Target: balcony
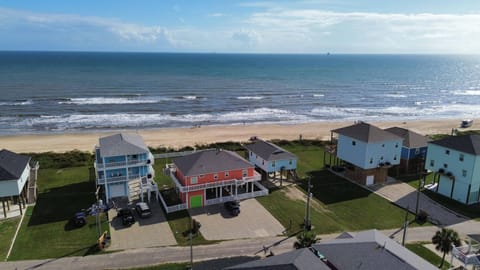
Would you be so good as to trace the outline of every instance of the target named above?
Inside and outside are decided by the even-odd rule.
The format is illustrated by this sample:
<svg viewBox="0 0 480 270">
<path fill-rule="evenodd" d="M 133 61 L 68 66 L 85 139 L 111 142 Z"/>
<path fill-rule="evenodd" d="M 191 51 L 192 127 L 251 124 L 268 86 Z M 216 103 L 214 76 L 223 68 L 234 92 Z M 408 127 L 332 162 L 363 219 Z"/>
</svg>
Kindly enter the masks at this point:
<svg viewBox="0 0 480 270">
<path fill-rule="evenodd" d="M 153 165 L 154 163 L 153 158 L 151 159 L 132 159 L 127 161 L 115 162 L 101 163 L 96 162 L 94 166 L 98 169 L 102 169 L 118 167 L 124 168 L 125 167 L 131 167 L 147 165 Z"/>
<path fill-rule="evenodd" d="M 241 179 L 232 179 L 220 181 L 210 182 L 211 183 L 200 184 L 185 186 L 182 185 L 175 175 L 176 169 L 171 167 L 165 169 L 165 172 L 169 172 L 168 173 L 178 189 L 182 193 L 206 189 L 211 188 L 228 186 L 233 185 L 242 185 L 249 182 L 255 182 L 261 180 L 261 175 L 255 171 L 253 176 L 249 177 L 245 177 Z"/>
</svg>

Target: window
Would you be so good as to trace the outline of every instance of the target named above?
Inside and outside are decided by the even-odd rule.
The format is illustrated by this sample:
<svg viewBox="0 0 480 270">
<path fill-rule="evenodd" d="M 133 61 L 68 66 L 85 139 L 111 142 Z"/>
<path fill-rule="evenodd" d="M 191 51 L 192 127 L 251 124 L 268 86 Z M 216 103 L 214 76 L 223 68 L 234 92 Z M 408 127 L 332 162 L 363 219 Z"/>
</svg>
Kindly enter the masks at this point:
<svg viewBox="0 0 480 270">
<path fill-rule="evenodd" d="M 418 148 L 415 149 L 415 154 L 418 155 L 420 153 L 420 149 Z"/>
<path fill-rule="evenodd" d="M 383 160 L 384 158 L 382 155 L 380 159 Z"/>
<path fill-rule="evenodd" d="M 214 174 L 214 180 L 218 180 L 218 174 Z"/>
<path fill-rule="evenodd" d="M 385 144 L 382 144 L 382 147 L 385 147 Z"/>
<path fill-rule="evenodd" d="M 464 155 L 462 154 L 459 155 L 459 160 L 462 161 L 464 161 Z"/>
<path fill-rule="evenodd" d="M 262 165 L 264 165 L 265 161 L 263 159 L 262 161 Z"/>
<path fill-rule="evenodd" d="M 467 176 L 467 171 L 466 170 L 462 170 L 462 176 L 465 177 Z"/>
<path fill-rule="evenodd" d="M 449 155 L 450 154 L 450 150 L 446 149 L 448 150 L 445 150 L 445 154 Z"/>
<path fill-rule="evenodd" d="M 395 155 L 394 158 L 394 160 L 397 160 L 397 155 Z"/>
<path fill-rule="evenodd" d="M 370 159 L 369 163 L 372 164 L 373 162 L 373 158 L 370 158 Z"/>
<path fill-rule="evenodd" d="M 399 144 L 397 142 L 395 145 L 395 148 L 398 148 Z"/>
<path fill-rule="evenodd" d="M 352 141 L 352 145 L 355 146 L 356 145 L 356 141 Z"/>
<path fill-rule="evenodd" d="M 444 169 L 445 168 L 448 168 L 448 164 L 444 163 L 446 164 L 443 164 Z"/>
<path fill-rule="evenodd" d="M 225 177 L 229 177 L 229 172 L 225 172 Z"/>
<path fill-rule="evenodd" d="M 435 164 L 434 160 L 430 160 L 430 165 L 431 167 L 435 166 Z"/>
<path fill-rule="evenodd" d="M 203 174 L 198 177 L 203 178 L 204 178 L 204 175 Z"/>
<path fill-rule="evenodd" d="M 242 173 L 243 177 L 247 177 L 248 175 L 248 171 L 247 170 L 243 170 Z"/>
<path fill-rule="evenodd" d="M 289 165 L 292 165 L 293 161 L 291 160 L 289 160 Z"/>
<path fill-rule="evenodd" d="M 272 167 L 275 167 L 275 161 L 272 161 Z"/>
<path fill-rule="evenodd" d="M 197 177 L 191 177 L 190 181 L 192 185 L 193 184 L 197 184 L 198 182 L 198 181 Z"/>
<path fill-rule="evenodd" d="M 250 151 L 250 156 L 253 156 L 253 152 Z"/>
</svg>

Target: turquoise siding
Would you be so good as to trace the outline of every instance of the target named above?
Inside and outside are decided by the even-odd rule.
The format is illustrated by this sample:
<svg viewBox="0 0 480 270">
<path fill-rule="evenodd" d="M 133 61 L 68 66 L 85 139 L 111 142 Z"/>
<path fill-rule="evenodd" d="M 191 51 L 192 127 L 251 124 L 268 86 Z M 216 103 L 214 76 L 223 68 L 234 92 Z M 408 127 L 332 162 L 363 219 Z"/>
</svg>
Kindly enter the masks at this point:
<svg viewBox="0 0 480 270">
<path fill-rule="evenodd" d="M 401 164 L 400 163 L 402 139 L 385 141 L 384 142 L 368 143 L 361 141 L 339 134 L 337 150 L 337 156 L 341 159 L 364 169 L 369 169 L 376 168 L 381 163 L 389 162 L 393 165 Z"/>
<path fill-rule="evenodd" d="M 105 157 L 104 160 L 105 158 L 105 163 L 108 164 L 108 163 L 125 162 L 126 160 L 126 156 L 116 156 L 112 157 Z"/>
<path fill-rule="evenodd" d="M 451 180 L 450 178 L 443 175 L 440 178 L 438 192 L 457 201 L 468 204 L 478 202 L 478 193 L 480 186 L 480 179 L 478 176 L 480 172 L 480 159 L 476 156 L 443 147 L 433 144 L 428 144 L 428 150 L 425 162 L 425 168 L 430 171 L 437 172 L 441 169 L 443 169 L 445 173 L 449 172 L 453 175 L 454 179 Z"/>
<path fill-rule="evenodd" d="M 249 161 L 251 164 L 256 166 L 260 168 L 267 173 L 276 172 L 280 171 L 282 167 L 286 170 L 293 170 L 297 168 L 297 161 L 296 159 L 286 160 L 266 161 L 251 151 L 249 151 Z"/>
</svg>

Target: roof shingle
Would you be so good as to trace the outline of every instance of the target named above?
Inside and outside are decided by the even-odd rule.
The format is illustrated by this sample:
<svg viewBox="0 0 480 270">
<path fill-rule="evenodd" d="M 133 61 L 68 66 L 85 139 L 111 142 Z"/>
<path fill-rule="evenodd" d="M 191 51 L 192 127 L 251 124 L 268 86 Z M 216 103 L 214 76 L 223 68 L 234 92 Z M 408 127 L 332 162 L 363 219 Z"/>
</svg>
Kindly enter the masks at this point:
<svg viewBox="0 0 480 270">
<path fill-rule="evenodd" d="M 121 156 L 126 155 L 130 155 L 141 154 L 149 151 L 148 147 L 145 144 L 141 136 L 136 134 L 126 134 L 122 133 L 105 137 L 99 138 L 100 155 L 103 157 Z"/>
<path fill-rule="evenodd" d="M 23 172 L 30 161 L 31 157 L 17 154 L 3 148 L 0 152 L 0 181 L 11 180 L 15 180 L 20 178 Z"/>
<path fill-rule="evenodd" d="M 237 153 L 225 150 L 208 149 L 200 151 L 184 156 L 178 157 L 173 159 L 173 162 L 182 173 L 186 176 L 191 176 L 225 171 L 229 171 L 237 169 L 243 169 L 253 167 L 252 165 L 240 156 Z"/>
<path fill-rule="evenodd" d="M 450 136 L 446 138 L 430 142 L 430 143 L 448 148 L 462 152 L 475 155 L 480 155 L 480 135 L 474 134 L 468 134 L 470 135 Z"/>
<path fill-rule="evenodd" d="M 259 156 L 266 161 L 281 160 L 298 159 L 295 155 L 276 145 L 262 140 L 257 140 L 250 144 L 246 144 L 245 147 Z"/>
<path fill-rule="evenodd" d="M 332 132 L 346 136 L 365 142 L 370 143 L 401 139 L 401 137 L 364 122 L 361 122 L 356 124 L 338 129 L 332 130 Z"/>
<path fill-rule="evenodd" d="M 404 146 L 411 149 L 413 148 L 417 148 L 426 147 L 429 140 L 428 137 L 422 135 L 407 129 L 398 127 L 392 127 L 384 130 L 391 133 L 392 133 L 403 138 L 403 146 Z"/>
</svg>

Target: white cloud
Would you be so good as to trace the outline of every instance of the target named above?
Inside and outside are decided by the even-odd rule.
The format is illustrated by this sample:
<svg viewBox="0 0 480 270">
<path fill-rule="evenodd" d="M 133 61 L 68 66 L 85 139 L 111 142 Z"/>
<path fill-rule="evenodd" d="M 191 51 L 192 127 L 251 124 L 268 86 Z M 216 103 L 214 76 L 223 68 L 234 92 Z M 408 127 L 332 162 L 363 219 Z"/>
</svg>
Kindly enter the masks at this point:
<svg viewBox="0 0 480 270">
<path fill-rule="evenodd" d="M 228 15 L 224 13 L 212 13 L 207 15 L 210 17 L 225 17 Z"/>
</svg>

